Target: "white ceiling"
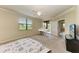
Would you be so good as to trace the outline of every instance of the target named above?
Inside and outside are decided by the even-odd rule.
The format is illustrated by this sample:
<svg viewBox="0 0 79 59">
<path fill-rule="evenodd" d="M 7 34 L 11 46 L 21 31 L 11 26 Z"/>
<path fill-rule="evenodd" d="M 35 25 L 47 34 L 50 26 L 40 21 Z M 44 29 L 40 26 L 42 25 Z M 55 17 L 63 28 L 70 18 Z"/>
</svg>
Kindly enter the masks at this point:
<svg viewBox="0 0 79 59">
<path fill-rule="evenodd" d="M 15 11 L 23 14 L 26 15 L 39 18 L 44 20 L 48 20 L 52 18 L 54 16 L 58 14 L 67 9 L 73 7 L 70 5 L 2 5 L 4 6 L 0 6 L 1 7 L 14 10 Z M 42 13 L 41 16 L 38 16 L 37 13 L 39 11 Z"/>
</svg>

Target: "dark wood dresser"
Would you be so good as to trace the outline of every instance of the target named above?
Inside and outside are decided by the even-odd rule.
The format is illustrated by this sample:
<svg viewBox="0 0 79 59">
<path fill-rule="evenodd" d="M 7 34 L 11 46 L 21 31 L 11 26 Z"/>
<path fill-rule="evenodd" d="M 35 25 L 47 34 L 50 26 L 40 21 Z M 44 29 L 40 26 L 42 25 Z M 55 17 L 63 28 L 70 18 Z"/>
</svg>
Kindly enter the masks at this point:
<svg viewBox="0 0 79 59">
<path fill-rule="evenodd" d="M 71 52 L 74 53 L 79 53 L 79 40 L 75 39 L 66 39 L 66 50 Z"/>
</svg>

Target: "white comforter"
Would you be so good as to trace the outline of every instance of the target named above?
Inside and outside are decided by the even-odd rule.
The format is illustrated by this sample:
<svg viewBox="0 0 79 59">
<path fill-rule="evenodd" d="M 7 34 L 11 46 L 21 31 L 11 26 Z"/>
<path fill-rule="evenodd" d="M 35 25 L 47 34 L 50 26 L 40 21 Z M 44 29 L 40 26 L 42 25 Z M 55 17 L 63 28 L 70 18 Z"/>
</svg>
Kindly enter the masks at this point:
<svg viewBox="0 0 79 59">
<path fill-rule="evenodd" d="M 3 45 L 0 45 L 0 53 L 38 53 L 39 52 L 44 53 L 50 50 L 44 46 L 39 42 L 30 38 L 25 38 L 23 39 L 17 40 L 13 42 L 8 43 Z"/>
</svg>

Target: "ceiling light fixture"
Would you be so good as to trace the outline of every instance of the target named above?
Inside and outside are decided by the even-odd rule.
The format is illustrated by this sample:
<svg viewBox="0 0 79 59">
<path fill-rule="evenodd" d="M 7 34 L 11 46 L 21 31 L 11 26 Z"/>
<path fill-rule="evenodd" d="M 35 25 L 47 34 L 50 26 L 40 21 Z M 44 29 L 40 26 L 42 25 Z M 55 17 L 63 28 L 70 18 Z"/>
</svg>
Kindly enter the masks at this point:
<svg viewBox="0 0 79 59">
<path fill-rule="evenodd" d="M 38 17 L 39 16 L 42 14 L 39 10 L 37 13 Z"/>
</svg>

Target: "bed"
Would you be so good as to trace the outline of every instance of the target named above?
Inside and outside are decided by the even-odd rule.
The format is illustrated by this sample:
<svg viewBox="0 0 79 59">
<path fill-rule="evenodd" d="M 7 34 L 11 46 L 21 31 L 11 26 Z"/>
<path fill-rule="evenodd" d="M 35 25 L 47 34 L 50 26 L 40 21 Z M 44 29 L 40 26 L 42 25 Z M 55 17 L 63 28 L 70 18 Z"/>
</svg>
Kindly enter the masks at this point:
<svg viewBox="0 0 79 59">
<path fill-rule="evenodd" d="M 0 45 L 0 53 L 45 53 L 50 52 L 50 49 L 46 47 L 39 42 L 31 38 L 25 38 L 21 39 L 14 41 L 4 44 Z"/>
</svg>

